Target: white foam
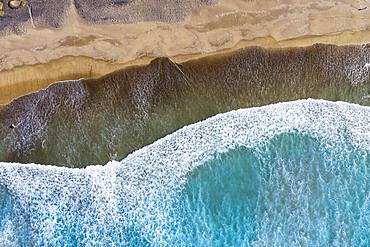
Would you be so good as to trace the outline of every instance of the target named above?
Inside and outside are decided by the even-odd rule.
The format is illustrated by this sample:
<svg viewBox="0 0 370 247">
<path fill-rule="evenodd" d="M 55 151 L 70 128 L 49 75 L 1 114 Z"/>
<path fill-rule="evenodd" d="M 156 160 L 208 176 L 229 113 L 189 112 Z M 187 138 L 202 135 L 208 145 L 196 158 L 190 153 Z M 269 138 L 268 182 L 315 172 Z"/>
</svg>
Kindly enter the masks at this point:
<svg viewBox="0 0 370 247">
<path fill-rule="evenodd" d="M 16 198 L 30 217 L 31 229 L 35 229 L 42 233 L 46 229 L 54 228 L 55 221 L 49 220 L 61 215 L 67 218 L 79 213 L 84 215 L 83 219 L 94 222 L 96 229 L 85 229 L 87 234 L 93 234 L 92 231 L 104 231 L 103 227 L 109 226 L 114 227 L 125 221 L 146 234 L 154 241 L 162 242 L 163 233 L 147 222 L 155 222 L 160 225 L 165 223 L 168 218 L 164 213 L 169 200 L 180 186 L 185 183 L 187 174 L 215 155 L 240 146 L 255 147 L 262 144 L 277 135 L 288 132 L 308 133 L 313 136 L 324 140 L 339 141 L 344 128 L 356 147 L 369 150 L 370 146 L 370 108 L 348 103 L 308 99 L 234 111 L 218 115 L 201 122 L 187 126 L 131 154 L 120 162 L 113 161 L 104 166 L 91 166 L 84 169 L 65 168 L 30 164 L 0 163 L 0 184 L 8 189 L 9 193 Z M 127 220 L 120 215 L 122 211 L 126 211 Z M 41 217 L 40 214 L 44 214 L 48 217 Z M 83 212 L 79 209 L 83 205 Z"/>
</svg>

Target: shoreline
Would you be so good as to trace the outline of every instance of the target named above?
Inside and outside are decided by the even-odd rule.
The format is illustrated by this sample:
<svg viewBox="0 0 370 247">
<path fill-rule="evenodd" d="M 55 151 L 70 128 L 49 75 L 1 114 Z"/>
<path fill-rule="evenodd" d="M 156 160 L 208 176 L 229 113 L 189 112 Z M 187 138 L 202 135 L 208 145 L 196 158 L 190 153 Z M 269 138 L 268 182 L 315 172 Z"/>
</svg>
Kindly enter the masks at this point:
<svg viewBox="0 0 370 247">
<path fill-rule="evenodd" d="M 0 83 L 0 105 L 5 105 L 17 98 L 46 88 L 50 85 L 61 81 L 76 80 L 83 78 L 90 79 L 96 79 L 113 72 L 119 70 L 134 66 L 141 66 L 149 64 L 157 56 L 143 56 L 124 63 L 113 63 L 109 61 L 86 56 L 71 56 L 69 55 L 43 63 L 18 66 L 8 70 L 4 70 L 0 71 L 0 77 L 2 80 Z M 277 41 L 271 37 L 256 38 L 251 40 L 244 40 L 240 41 L 234 46 L 230 48 L 220 49 L 216 51 L 205 53 L 198 53 L 180 54 L 172 56 L 168 56 L 173 62 L 180 63 L 207 57 L 212 56 L 220 56 L 231 53 L 244 48 L 256 46 L 268 49 L 288 49 L 311 46 L 317 44 L 324 44 L 341 46 L 352 45 L 365 45 L 370 43 L 370 30 L 357 32 L 347 31 L 331 35 L 309 36 Z"/>
<path fill-rule="evenodd" d="M 68 166 L 76 164 L 83 166 L 93 164 L 103 164 L 112 159 L 119 160 L 136 150 L 178 129 L 220 113 L 243 108 L 255 107 L 276 103 L 309 98 L 348 102 L 363 105 L 370 105 L 369 90 L 370 86 L 369 69 L 365 66 L 370 58 L 370 46 L 353 46 L 315 45 L 314 46 L 289 49 L 266 49 L 259 47 L 250 47 L 231 53 L 189 61 L 178 64 L 165 57 L 157 58 L 143 66 L 134 66 L 108 74 L 98 79 L 88 79 L 56 83 L 41 91 L 18 98 L 0 110 L 0 155 L 4 161 L 28 162 Z"/>
</svg>

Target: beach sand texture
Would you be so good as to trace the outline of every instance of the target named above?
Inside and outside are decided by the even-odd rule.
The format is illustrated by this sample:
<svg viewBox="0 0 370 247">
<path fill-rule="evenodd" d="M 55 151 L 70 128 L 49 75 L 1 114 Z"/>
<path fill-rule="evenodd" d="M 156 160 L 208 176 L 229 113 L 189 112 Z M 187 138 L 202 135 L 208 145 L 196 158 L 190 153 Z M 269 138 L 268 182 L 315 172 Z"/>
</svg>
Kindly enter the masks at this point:
<svg viewBox="0 0 370 247">
<path fill-rule="evenodd" d="M 5 104 L 16 97 L 39 90 L 56 81 L 82 78 L 96 78 L 121 68 L 137 64 L 146 64 L 156 57 L 167 57 L 176 62 L 182 62 L 216 53 L 222 53 L 248 46 L 277 47 L 285 47 L 308 46 L 316 43 L 345 44 L 363 44 L 370 43 L 370 3 L 366 1 L 313 1 L 309 0 L 293 1 L 252 1 L 238 0 L 200 1 L 154 1 L 142 0 L 130 1 L 126 0 L 82 1 L 49 1 L 46 5 L 40 0 L 29 0 L 28 5 L 22 9 L 15 10 L 5 9 L 5 16 L 0 18 L 0 104 Z M 32 16 L 32 23 L 30 17 L 30 9 Z"/>
</svg>

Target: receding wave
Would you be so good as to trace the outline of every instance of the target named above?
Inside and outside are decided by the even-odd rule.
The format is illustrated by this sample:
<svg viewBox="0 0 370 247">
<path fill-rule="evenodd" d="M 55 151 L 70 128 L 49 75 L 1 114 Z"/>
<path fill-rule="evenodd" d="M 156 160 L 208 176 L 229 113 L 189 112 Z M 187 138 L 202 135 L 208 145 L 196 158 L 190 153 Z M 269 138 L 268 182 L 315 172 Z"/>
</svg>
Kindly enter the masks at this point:
<svg viewBox="0 0 370 247">
<path fill-rule="evenodd" d="M 254 245 L 258 246 L 305 245 L 344 245 L 367 246 L 370 242 L 370 193 L 369 189 L 370 137 L 370 108 L 347 103 L 336 103 L 319 100 L 303 100 L 229 112 L 183 128 L 168 136 L 131 154 L 120 162 L 113 161 L 103 166 L 89 166 L 84 169 L 76 169 L 30 164 L 0 163 L 0 195 L 2 207 L 0 221 L 0 239 L 11 246 L 48 244 L 58 246 L 96 245 L 175 246 L 225 246 Z"/>
<path fill-rule="evenodd" d="M 364 105 L 370 105 L 370 71 L 367 65 L 370 61 L 370 46 L 348 46 L 317 45 L 306 48 L 278 49 L 246 48 L 233 53 L 208 57 L 179 64 L 174 63 L 166 58 L 155 59 L 150 65 L 129 68 L 108 75 L 96 80 L 86 80 L 72 81 L 54 84 L 47 89 L 18 99 L 0 109 L 0 160 L 6 162 L 33 163 L 84 167 L 91 164 L 104 164 L 111 160 L 121 160 L 129 154 L 185 126 L 205 119 L 211 116 L 232 110 L 300 99 L 317 98 L 335 101 L 339 100 Z"/>
</svg>

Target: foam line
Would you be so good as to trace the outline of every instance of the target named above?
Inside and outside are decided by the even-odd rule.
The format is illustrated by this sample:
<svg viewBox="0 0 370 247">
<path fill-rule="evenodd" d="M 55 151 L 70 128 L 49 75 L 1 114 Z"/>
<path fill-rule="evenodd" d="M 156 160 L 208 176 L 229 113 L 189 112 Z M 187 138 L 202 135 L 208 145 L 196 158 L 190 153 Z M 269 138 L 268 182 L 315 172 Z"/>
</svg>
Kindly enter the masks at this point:
<svg viewBox="0 0 370 247">
<path fill-rule="evenodd" d="M 217 155 L 240 146 L 255 147 L 263 144 L 278 134 L 293 132 L 306 133 L 323 141 L 328 140 L 332 143 L 342 141 L 344 128 L 350 136 L 356 148 L 370 150 L 370 108 L 343 102 L 332 102 L 308 99 L 234 111 L 217 115 L 206 120 L 183 128 L 131 154 L 121 161 L 112 161 L 103 166 L 90 166 L 84 169 L 76 169 L 32 164 L 0 163 L 0 183 L 28 216 L 28 222 L 35 233 L 32 237 L 38 244 L 42 244 L 39 239 L 57 239 L 54 230 L 61 220 L 78 218 L 85 225 L 92 225 L 96 228 L 85 229 L 84 236 L 97 232 L 102 232 L 101 236 L 106 236 L 105 231 L 110 228 L 114 229 L 129 226 L 139 230 L 141 236 L 150 235 L 150 240 L 161 242 L 165 233 L 153 230 L 169 218 L 164 212 L 171 198 L 186 181 L 187 174 Z"/>
</svg>

